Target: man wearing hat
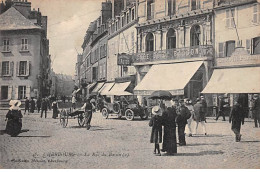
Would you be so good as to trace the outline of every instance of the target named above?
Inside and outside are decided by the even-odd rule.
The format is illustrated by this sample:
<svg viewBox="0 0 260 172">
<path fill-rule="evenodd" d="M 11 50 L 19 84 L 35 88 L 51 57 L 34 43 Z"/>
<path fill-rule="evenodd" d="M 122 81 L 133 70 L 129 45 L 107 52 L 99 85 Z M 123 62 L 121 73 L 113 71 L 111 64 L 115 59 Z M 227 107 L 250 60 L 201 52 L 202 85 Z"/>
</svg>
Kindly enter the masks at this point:
<svg viewBox="0 0 260 172">
<path fill-rule="evenodd" d="M 259 96 L 258 94 L 254 94 L 253 97 L 253 103 L 252 110 L 255 126 L 255 128 L 258 128 L 258 124 L 260 128 L 260 103 Z"/>
<path fill-rule="evenodd" d="M 23 116 L 19 107 L 21 105 L 21 101 L 17 100 L 11 100 L 9 104 L 10 105 L 11 105 L 7 114 L 6 117 L 8 120 L 7 119 L 6 129 L 6 133 L 12 136 L 12 137 L 16 136 L 21 132 L 22 124 L 21 120 L 20 120 Z"/>
<path fill-rule="evenodd" d="M 220 115 L 221 116 L 223 117 L 223 121 L 225 121 L 225 112 L 224 114 L 225 105 L 229 104 L 228 103 L 224 101 L 224 97 L 220 96 L 219 97 L 219 102 L 220 100 L 219 105 L 219 110 L 217 116 L 215 120 L 217 121 Z"/>
<path fill-rule="evenodd" d="M 178 125 L 178 130 L 179 144 L 180 146 L 184 146 L 186 145 L 185 136 L 185 129 L 187 122 L 187 121 L 191 116 L 191 114 L 189 110 L 184 104 L 184 99 L 182 99 L 179 101 L 180 105 L 177 109 L 177 113 L 176 122 Z"/>
<path fill-rule="evenodd" d="M 151 119 L 149 123 L 149 126 L 153 128 L 152 129 L 150 140 L 150 143 L 154 143 L 155 145 L 154 150 L 154 154 L 156 154 L 156 150 L 158 151 L 157 155 L 161 156 L 159 143 L 162 143 L 162 109 L 158 106 L 154 106 L 152 109 L 152 113 L 153 117 Z"/>
</svg>

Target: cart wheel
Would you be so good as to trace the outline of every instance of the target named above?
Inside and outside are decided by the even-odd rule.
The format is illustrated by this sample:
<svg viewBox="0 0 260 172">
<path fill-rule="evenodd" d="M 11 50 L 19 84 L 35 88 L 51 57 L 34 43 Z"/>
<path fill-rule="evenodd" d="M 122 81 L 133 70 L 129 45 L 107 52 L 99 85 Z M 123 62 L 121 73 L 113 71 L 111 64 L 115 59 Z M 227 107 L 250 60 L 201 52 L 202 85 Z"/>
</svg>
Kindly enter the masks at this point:
<svg viewBox="0 0 260 172">
<path fill-rule="evenodd" d="M 127 120 L 131 120 L 130 121 L 134 119 L 134 113 L 131 109 L 127 109 L 125 112 L 125 116 Z"/>
<path fill-rule="evenodd" d="M 68 115 L 66 111 L 67 110 L 62 110 L 60 114 L 60 123 L 64 129 L 67 125 L 68 123 Z"/>
<path fill-rule="evenodd" d="M 78 117 L 78 123 L 80 127 L 83 127 L 85 124 L 85 120 L 86 122 L 85 117 L 85 115 L 83 114 L 79 114 Z"/>
<path fill-rule="evenodd" d="M 102 110 L 102 114 L 103 118 L 107 119 L 109 115 L 107 108 L 103 108 Z"/>
<path fill-rule="evenodd" d="M 140 116 L 142 120 L 144 120 L 148 118 L 148 114 L 149 115 L 147 110 L 143 110 L 143 114 Z"/>
</svg>

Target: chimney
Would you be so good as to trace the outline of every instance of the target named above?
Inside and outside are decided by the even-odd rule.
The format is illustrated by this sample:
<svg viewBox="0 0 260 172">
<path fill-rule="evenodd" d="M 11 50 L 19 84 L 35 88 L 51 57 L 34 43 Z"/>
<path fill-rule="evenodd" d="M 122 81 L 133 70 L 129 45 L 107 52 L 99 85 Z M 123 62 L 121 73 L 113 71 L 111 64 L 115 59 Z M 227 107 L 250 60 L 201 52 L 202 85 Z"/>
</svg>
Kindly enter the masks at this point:
<svg viewBox="0 0 260 172">
<path fill-rule="evenodd" d="M 20 0 L 18 1 L 14 1 L 13 6 L 15 8 L 22 14 L 27 18 L 29 17 L 31 10 L 31 2 L 27 2 L 27 0 Z"/>
</svg>

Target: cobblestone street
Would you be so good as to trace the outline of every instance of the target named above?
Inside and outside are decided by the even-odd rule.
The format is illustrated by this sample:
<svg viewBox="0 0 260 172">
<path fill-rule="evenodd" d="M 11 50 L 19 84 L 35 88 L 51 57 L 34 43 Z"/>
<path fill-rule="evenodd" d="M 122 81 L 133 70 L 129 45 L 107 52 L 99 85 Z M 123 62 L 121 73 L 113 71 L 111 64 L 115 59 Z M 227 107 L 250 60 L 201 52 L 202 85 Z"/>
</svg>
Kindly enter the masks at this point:
<svg viewBox="0 0 260 172">
<path fill-rule="evenodd" d="M 260 168 L 260 128 L 253 128 L 254 125 L 251 119 L 247 119 L 241 130 L 242 138 L 240 143 L 235 142 L 234 136 L 231 130 L 228 121 L 216 121 L 212 118 L 207 118 L 207 136 L 200 134 L 190 137 L 186 137 L 187 146 L 183 147 L 178 147 L 178 153 L 174 156 L 167 156 L 163 153 L 162 156 L 154 156 L 153 151 L 154 145 L 149 143 L 151 129 L 148 125 L 148 120 L 143 121 L 139 119 L 135 119 L 135 121 L 128 121 L 124 119 L 118 119 L 111 117 L 108 119 L 103 119 L 100 113 L 94 113 L 92 120 L 92 126 L 89 131 L 84 128 L 78 127 L 77 119 L 70 119 L 67 128 L 62 128 L 59 123 L 59 119 L 52 119 L 49 111 L 47 119 L 41 118 L 39 114 L 25 115 L 23 119 L 23 132 L 17 137 L 11 137 L 4 133 L 5 125 L 5 117 L 6 111 L 0 111 L 1 127 L 0 143 L 1 159 L 1 168 L 132 168 L 207 168 Z"/>
</svg>

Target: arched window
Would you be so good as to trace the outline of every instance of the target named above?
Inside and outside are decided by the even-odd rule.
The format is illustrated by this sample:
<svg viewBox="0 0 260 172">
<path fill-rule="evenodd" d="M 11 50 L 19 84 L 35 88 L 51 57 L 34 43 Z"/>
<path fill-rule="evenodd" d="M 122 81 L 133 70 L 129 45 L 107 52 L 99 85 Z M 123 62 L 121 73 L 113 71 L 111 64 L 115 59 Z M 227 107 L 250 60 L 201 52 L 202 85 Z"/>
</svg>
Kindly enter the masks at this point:
<svg viewBox="0 0 260 172">
<path fill-rule="evenodd" d="M 176 33 L 174 29 L 170 29 L 167 34 L 167 49 L 172 49 L 176 48 Z"/>
<path fill-rule="evenodd" d="M 154 51 L 154 37 L 152 33 L 148 33 L 146 37 L 146 51 Z"/>
<path fill-rule="evenodd" d="M 191 46 L 196 46 L 200 45 L 200 38 L 201 34 L 200 27 L 199 25 L 195 25 L 193 26 L 192 27 L 190 33 L 190 38 Z"/>
</svg>

